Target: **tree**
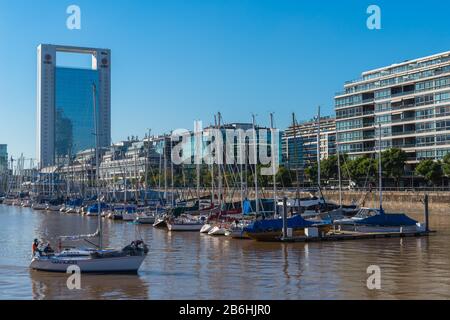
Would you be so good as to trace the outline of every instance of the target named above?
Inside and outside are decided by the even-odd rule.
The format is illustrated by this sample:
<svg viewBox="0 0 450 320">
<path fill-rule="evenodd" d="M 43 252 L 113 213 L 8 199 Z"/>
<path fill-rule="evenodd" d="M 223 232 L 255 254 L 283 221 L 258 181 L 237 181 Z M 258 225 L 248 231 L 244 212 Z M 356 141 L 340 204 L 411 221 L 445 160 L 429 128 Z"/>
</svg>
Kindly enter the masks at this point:
<svg viewBox="0 0 450 320">
<path fill-rule="evenodd" d="M 382 152 L 382 166 L 383 174 L 387 177 L 394 178 L 398 186 L 401 178 L 404 174 L 405 169 L 405 165 L 407 158 L 406 152 L 400 149 L 396 148 L 392 148 Z"/>
<path fill-rule="evenodd" d="M 324 179 L 331 180 L 337 180 L 338 178 L 338 160 L 336 155 L 333 155 L 328 158 L 321 161 L 321 175 L 322 175 Z"/>
<path fill-rule="evenodd" d="M 304 169 L 304 174 L 305 172 L 306 178 L 310 181 L 316 181 L 318 173 L 318 168 L 317 163 L 313 163 Z"/>
<path fill-rule="evenodd" d="M 374 181 L 378 171 L 377 160 L 366 155 L 352 160 L 346 160 L 342 166 L 342 173 L 344 178 L 355 181 L 364 179 L 365 180 Z"/>
<path fill-rule="evenodd" d="M 422 160 L 417 166 L 415 170 L 416 174 L 420 175 L 421 176 L 426 180 L 428 184 L 436 185 L 441 181 L 443 173 L 442 170 L 442 164 L 440 161 L 426 160 Z"/>
<path fill-rule="evenodd" d="M 279 184 L 283 187 L 290 187 L 292 184 L 292 177 L 293 173 L 285 167 L 284 166 L 280 166 L 278 171 L 276 175 L 276 182 Z"/>
<path fill-rule="evenodd" d="M 442 161 L 442 168 L 443 172 L 446 176 L 450 176 L 450 153 L 447 153 L 444 157 Z"/>
</svg>

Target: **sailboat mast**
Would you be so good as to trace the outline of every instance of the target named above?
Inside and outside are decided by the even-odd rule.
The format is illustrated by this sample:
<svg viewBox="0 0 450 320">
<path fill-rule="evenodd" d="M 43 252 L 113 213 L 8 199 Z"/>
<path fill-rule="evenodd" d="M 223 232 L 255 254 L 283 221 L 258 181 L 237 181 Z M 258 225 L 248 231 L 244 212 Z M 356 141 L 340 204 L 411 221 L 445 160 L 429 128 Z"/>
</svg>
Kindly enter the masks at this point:
<svg viewBox="0 0 450 320">
<path fill-rule="evenodd" d="M 381 155 L 382 157 L 381 148 L 382 148 L 381 141 L 382 143 L 381 136 L 382 138 L 381 124 L 379 124 L 379 138 L 378 155 L 379 159 L 378 163 L 379 169 L 379 194 L 380 208 L 380 212 L 381 214 L 384 213 L 382 206 L 382 164 Z"/>
<path fill-rule="evenodd" d="M 219 212 L 222 213 L 223 203 L 223 180 L 222 175 L 221 164 L 219 160 L 218 162 L 218 186 L 219 208 Z M 221 134 L 221 114 L 219 111 L 217 116 L 218 122 L 218 130 L 217 134 Z M 222 152 L 222 150 L 218 150 L 220 151 L 215 151 L 218 152 Z M 222 159 L 222 157 L 218 158 L 221 159 Z"/>
<path fill-rule="evenodd" d="M 292 113 L 292 122 L 294 137 L 294 157 L 298 162 L 298 148 L 297 133 L 296 128 L 297 130 L 297 125 L 295 115 L 295 113 Z M 297 210 L 300 210 L 300 195 L 299 174 L 299 169 L 300 163 L 299 161 L 296 167 L 296 198 Z"/>
<path fill-rule="evenodd" d="M 253 145 L 254 149 L 254 175 L 255 195 L 255 202 L 256 214 L 260 213 L 259 212 L 259 206 L 258 187 L 258 180 L 257 173 L 258 175 L 257 168 L 257 158 L 258 160 L 257 153 L 257 138 L 258 140 L 256 129 L 256 125 L 255 114 L 252 114 L 253 131 L 254 137 Z"/>
<path fill-rule="evenodd" d="M 196 148 L 195 153 L 196 167 L 197 197 L 197 198 L 200 210 L 200 170 L 201 150 L 201 146 L 202 141 L 200 140 L 201 138 L 201 133 L 200 122 L 196 120 L 195 125 L 195 146 Z"/>
<path fill-rule="evenodd" d="M 103 246 L 103 241 L 102 237 L 103 233 L 103 229 L 101 215 L 100 191 L 99 184 L 99 149 L 98 151 L 99 143 L 99 137 L 97 120 L 96 95 L 96 86 L 93 82 L 93 107 L 94 119 L 95 141 L 95 147 L 96 169 L 96 184 L 97 202 L 98 220 L 99 242 L 99 250 L 102 250 Z"/>
<path fill-rule="evenodd" d="M 271 146 L 272 164 L 272 168 L 273 188 L 273 196 L 274 206 L 273 204 L 274 210 L 274 215 L 277 215 L 277 188 L 276 184 L 275 159 L 276 159 L 275 152 L 277 152 L 277 150 L 275 150 L 276 143 L 275 142 L 275 135 L 274 118 L 274 114 L 270 112 L 271 132 Z"/>
<path fill-rule="evenodd" d="M 321 115 L 320 112 L 320 106 L 318 107 L 317 124 L 317 169 L 318 176 L 317 177 L 318 188 L 322 187 L 321 186 L 321 170 L 320 166 L 321 156 L 321 148 L 320 129 L 321 131 L 320 120 Z"/>
<path fill-rule="evenodd" d="M 339 141 L 338 137 L 338 133 L 336 133 L 336 143 L 335 141 L 337 158 L 338 168 L 338 181 L 339 187 L 338 185 L 339 195 L 339 205 L 341 212 L 342 210 L 342 188 L 341 171 L 341 167 L 340 156 L 339 145 L 338 141 Z"/>
</svg>

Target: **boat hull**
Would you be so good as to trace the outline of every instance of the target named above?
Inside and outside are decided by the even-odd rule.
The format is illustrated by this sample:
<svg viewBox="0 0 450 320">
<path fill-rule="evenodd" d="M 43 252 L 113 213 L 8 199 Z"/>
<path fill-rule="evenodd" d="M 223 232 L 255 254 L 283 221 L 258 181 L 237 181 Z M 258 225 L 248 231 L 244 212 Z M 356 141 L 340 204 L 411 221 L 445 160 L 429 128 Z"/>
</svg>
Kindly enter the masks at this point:
<svg viewBox="0 0 450 320">
<path fill-rule="evenodd" d="M 244 232 L 244 235 L 249 238 L 258 241 L 266 241 L 264 242 L 279 241 L 282 237 L 283 233 L 282 230 L 277 230 L 275 231 L 260 232 L 256 233 Z M 304 237 L 305 235 L 305 228 L 298 228 L 292 230 L 292 238 L 299 237 Z M 324 234 L 328 233 L 331 229 L 331 225 L 324 225 L 318 227 L 319 234 L 324 233 Z"/>
<path fill-rule="evenodd" d="M 69 266 L 75 265 L 79 267 L 82 273 L 136 273 L 140 267 L 146 256 L 142 255 L 143 256 L 129 256 L 119 257 L 97 258 L 72 258 L 68 259 L 46 258 L 33 258 L 33 259 L 29 267 L 34 270 L 52 272 L 61 272 L 66 273 Z"/>
<path fill-rule="evenodd" d="M 207 223 L 208 224 L 204 224 L 200 231 L 200 233 L 208 233 L 213 227 L 212 225 Z"/>
<path fill-rule="evenodd" d="M 250 239 L 247 235 L 243 230 L 235 229 L 237 230 L 228 230 L 225 232 L 225 236 L 230 237 L 234 239 Z"/>
<path fill-rule="evenodd" d="M 175 231 L 194 232 L 199 232 L 203 226 L 203 224 L 191 224 L 187 223 L 183 224 L 177 224 L 167 223 L 167 227 L 169 231 Z"/>
<path fill-rule="evenodd" d="M 218 226 L 214 226 L 208 233 L 208 235 L 215 236 L 225 236 L 226 229 L 222 227 Z"/>
<path fill-rule="evenodd" d="M 167 224 L 165 220 L 158 218 L 160 219 L 156 219 L 155 224 L 154 222 L 153 227 L 158 228 L 163 228 L 167 227 Z"/>
</svg>

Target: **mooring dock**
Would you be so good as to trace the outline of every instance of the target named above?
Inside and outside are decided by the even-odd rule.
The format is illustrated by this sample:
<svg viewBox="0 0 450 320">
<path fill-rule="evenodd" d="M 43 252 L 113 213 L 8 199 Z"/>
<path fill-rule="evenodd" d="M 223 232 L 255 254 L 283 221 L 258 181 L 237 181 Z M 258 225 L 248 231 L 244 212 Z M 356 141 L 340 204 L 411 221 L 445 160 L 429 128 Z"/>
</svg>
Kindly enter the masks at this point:
<svg viewBox="0 0 450 320">
<path fill-rule="evenodd" d="M 391 238 L 418 237 L 428 236 L 431 234 L 435 233 L 435 231 L 429 231 L 407 232 L 402 233 L 398 232 L 383 232 L 365 233 L 349 231 L 337 231 L 326 235 L 315 237 L 302 236 L 298 237 L 281 238 L 279 241 L 284 242 L 308 242 L 331 241 L 358 240 L 368 239 Z"/>
</svg>

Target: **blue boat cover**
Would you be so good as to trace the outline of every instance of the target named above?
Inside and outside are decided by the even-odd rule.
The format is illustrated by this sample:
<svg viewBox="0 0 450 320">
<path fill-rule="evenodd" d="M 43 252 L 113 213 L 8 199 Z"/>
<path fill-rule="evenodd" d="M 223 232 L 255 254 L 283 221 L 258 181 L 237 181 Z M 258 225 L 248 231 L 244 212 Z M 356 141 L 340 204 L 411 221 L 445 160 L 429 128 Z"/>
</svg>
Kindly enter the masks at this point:
<svg viewBox="0 0 450 320">
<path fill-rule="evenodd" d="M 258 232 L 273 231 L 282 230 L 283 226 L 283 219 L 269 219 L 265 220 L 255 221 L 244 229 L 245 232 L 253 233 Z M 287 227 L 295 229 L 298 228 L 302 228 L 309 227 L 315 223 L 308 221 L 304 219 L 299 215 L 295 215 L 295 216 L 287 219 Z"/>
<path fill-rule="evenodd" d="M 394 227 L 401 226 L 411 226 L 416 225 L 417 221 L 410 218 L 404 214 L 380 214 L 360 220 L 354 223 L 363 225 L 384 226 L 390 226 Z"/>
<path fill-rule="evenodd" d="M 247 215 L 256 211 L 256 201 L 254 200 L 249 200 L 247 199 L 243 201 L 243 215 Z M 259 206 L 260 210 L 265 211 L 273 211 L 274 204 L 274 200 L 272 199 L 259 199 Z"/>
</svg>

